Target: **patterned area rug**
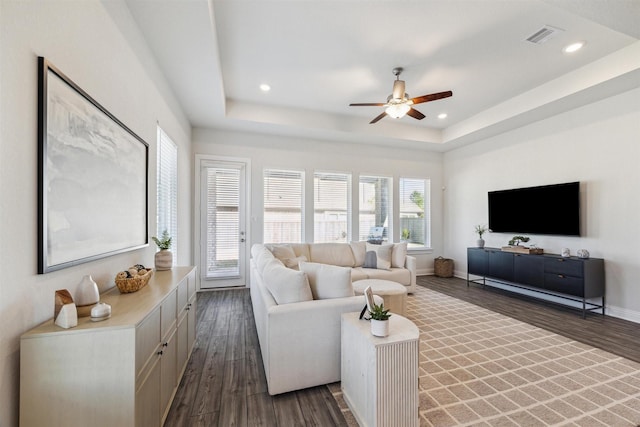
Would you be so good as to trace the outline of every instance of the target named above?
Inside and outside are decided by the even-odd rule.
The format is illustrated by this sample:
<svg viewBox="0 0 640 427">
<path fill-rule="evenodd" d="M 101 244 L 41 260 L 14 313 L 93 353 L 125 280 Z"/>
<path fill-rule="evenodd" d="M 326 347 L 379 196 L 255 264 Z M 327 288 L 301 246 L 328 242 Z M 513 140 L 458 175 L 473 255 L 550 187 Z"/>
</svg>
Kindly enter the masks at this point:
<svg viewBox="0 0 640 427">
<path fill-rule="evenodd" d="M 406 316 L 420 328 L 420 348 L 419 409 L 420 425 L 437 427 L 454 426 L 592 426 L 605 427 L 640 426 L 640 364 L 443 294 L 418 286 L 415 294 L 408 297 Z M 342 397 L 339 382 L 329 386 L 350 425 L 358 425 Z"/>
</svg>

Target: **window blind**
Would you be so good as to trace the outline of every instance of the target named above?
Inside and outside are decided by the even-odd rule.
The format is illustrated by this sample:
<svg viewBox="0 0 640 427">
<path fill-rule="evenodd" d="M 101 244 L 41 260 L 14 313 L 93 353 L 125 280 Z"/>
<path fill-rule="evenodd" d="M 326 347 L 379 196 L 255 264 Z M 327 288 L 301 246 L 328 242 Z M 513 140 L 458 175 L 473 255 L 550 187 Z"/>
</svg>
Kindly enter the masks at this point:
<svg viewBox="0 0 640 427">
<path fill-rule="evenodd" d="M 178 176 L 177 160 L 178 156 L 177 151 L 177 146 L 162 129 L 158 126 L 157 173 L 157 226 L 156 235 L 161 236 L 166 229 L 172 239 L 171 250 L 173 254 L 173 259 L 174 265 L 177 261 L 178 238 L 177 221 L 177 194 Z"/>
<path fill-rule="evenodd" d="M 391 198 L 391 187 L 392 179 L 388 177 L 374 176 L 360 176 L 359 181 L 359 240 L 365 240 L 375 243 L 381 243 L 388 240 L 388 229 L 393 220 L 391 216 L 392 211 Z"/>
<path fill-rule="evenodd" d="M 263 177 L 264 189 L 263 243 L 298 243 L 303 241 L 304 172 L 300 171 L 265 169 Z"/>
<path fill-rule="evenodd" d="M 408 247 L 430 247 L 430 180 L 424 179 L 400 178 L 399 185 L 399 189 L 400 239 L 408 242 Z"/>
<path fill-rule="evenodd" d="M 330 173 L 316 172 L 314 175 L 314 242 L 347 242 L 349 237 L 349 227 L 351 215 L 350 204 L 351 182 L 351 175 L 340 173 Z"/>
</svg>

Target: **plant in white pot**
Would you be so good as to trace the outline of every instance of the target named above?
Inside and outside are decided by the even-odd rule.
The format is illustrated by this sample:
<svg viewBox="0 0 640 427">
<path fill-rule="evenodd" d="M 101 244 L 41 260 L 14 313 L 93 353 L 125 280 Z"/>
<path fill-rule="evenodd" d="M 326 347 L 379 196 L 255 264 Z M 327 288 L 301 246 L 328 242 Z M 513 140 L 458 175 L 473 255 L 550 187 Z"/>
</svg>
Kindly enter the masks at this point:
<svg viewBox="0 0 640 427">
<path fill-rule="evenodd" d="M 389 335 L 389 319 L 392 314 L 389 314 L 389 310 L 384 308 L 384 304 L 382 303 L 378 305 L 374 303 L 373 307 L 370 311 L 371 333 L 375 336 L 381 337 L 385 337 Z"/>
<path fill-rule="evenodd" d="M 478 235 L 477 246 L 479 248 L 483 248 L 485 243 L 484 239 L 482 238 L 483 234 L 487 231 L 487 227 L 483 225 L 476 225 L 475 230 L 475 231 Z"/>
<path fill-rule="evenodd" d="M 155 264 L 156 270 L 160 271 L 165 270 L 169 270 L 172 268 L 173 260 L 173 253 L 169 250 L 171 246 L 172 240 L 167 230 L 164 230 L 160 239 L 154 236 L 152 238 L 160 250 L 155 254 Z"/>
</svg>

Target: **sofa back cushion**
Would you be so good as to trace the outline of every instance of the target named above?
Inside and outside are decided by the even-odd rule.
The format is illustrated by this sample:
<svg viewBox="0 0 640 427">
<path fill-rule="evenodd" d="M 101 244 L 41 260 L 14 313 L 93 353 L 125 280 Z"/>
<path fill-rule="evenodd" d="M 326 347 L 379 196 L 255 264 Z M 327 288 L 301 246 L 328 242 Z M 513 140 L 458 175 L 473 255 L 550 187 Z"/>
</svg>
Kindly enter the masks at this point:
<svg viewBox="0 0 640 427">
<path fill-rule="evenodd" d="M 354 267 L 354 256 L 350 245 L 343 243 L 316 243 L 309 245 L 309 251 L 310 257 L 308 257 L 309 261 L 313 263 L 329 264 L 329 265 L 345 267 Z"/>
<path fill-rule="evenodd" d="M 351 282 L 351 268 L 318 263 L 304 262 L 300 262 L 300 271 L 307 275 L 312 294 L 314 299 L 327 299 L 354 296 L 354 291 Z"/>
<path fill-rule="evenodd" d="M 354 267 L 361 267 L 364 265 L 366 252 L 366 241 L 353 241 L 349 243 L 352 250 L 354 258 Z"/>
<path fill-rule="evenodd" d="M 305 273 L 287 268 L 278 260 L 273 259 L 266 264 L 263 271 L 263 278 L 265 285 L 278 305 L 312 300 L 313 297 L 307 276 Z"/>
</svg>

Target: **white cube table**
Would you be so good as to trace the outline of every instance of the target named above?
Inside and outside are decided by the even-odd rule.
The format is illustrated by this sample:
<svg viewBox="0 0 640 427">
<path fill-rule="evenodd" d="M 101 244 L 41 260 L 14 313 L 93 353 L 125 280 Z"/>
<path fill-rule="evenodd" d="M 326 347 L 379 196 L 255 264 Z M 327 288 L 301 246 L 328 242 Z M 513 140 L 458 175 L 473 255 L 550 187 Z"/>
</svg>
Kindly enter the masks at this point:
<svg viewBox="0 0 640 427">
<path fill-rule="evenodd" d="M 419 425 L 418 412 L 418 374 L 419 330 L 413 322 L 397 314 L 392 315 L 390 319 L 390 335 L 384 338 L 376 337 L 371 334 L 369 321 L 359 319 L 359 313 L 344 313 L 341 319 L 341 385 L 345 400 L 360 426 L 383 427 L 413 427 Z"/>
</svg>

